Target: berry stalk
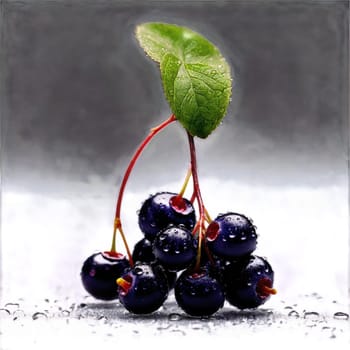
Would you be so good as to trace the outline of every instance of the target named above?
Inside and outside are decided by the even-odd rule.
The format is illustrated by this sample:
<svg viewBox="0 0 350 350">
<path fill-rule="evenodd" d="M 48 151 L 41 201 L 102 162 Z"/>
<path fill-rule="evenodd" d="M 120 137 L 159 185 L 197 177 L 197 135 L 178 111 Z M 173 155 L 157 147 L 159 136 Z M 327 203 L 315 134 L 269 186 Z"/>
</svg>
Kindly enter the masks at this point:
<svg viewBox="0 0 350 350">
<path fill-rule="evenodd" d="M 197 201 L 199 210 L 199 219 L 193 231 L 195 233 L 198 229 L 198 250 L 196 259 L 195 270 L 196 272 L 200 266 L 201 250 L 202 240 L 205 229 L 205 224 L 204 226 L 205 221 L 208 217 L 207 212 L 205 208 L 200 189 L 198 176 L 196 151 L 195 147 L 194 138 L 189 132 L 187 132 L 188 136 L 190 151 L 191 165 L 192 179 L 193 177 L 194 196 L 191 198 L 195 197 Z"/>
<path fill-rule="evenodd" d="M 116 232 L 119 231 L 121 235 L 128 257 L 131 266 L 134 266 L 133 262 L 132 255 L 128 246 L 126 238 L 122 228 L 122 224 L 120 218 L 122 201 L 125 188 L 128 180 L 135 164 L 137 160 L 145 148 L 153 138 L 157 134 L 170 124 L 177 119 L 173 113 L 169 118 L 162 123 L 155 127 L 151 129 L 151 132 L 149 134 L 140 145 L 134 154 L 124 174 L 120 188 L 116 205 L 116 209 L 115 216 L 113 233 L 112 237 L 111 252 L 114 253 L 116 252 Z"/>
</svg>

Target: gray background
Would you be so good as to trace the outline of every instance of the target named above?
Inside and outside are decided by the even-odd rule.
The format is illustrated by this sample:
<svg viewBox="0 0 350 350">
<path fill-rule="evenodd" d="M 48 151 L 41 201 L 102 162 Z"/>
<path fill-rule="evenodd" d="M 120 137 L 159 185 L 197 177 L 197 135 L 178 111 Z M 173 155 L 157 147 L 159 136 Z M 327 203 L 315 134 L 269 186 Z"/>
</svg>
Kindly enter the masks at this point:
<svg viewBox="0 0 350 350">
<path fill-rule="evenodd" d="M 74 191 L 77 184 L 90 183 L 94 176 L 113 186 L 117 185 L 131 155 L 150 127 L 167 118 L 170 112 L 162 92 L 158 67 L 145 56 L 134 38 L 133 31 L 138 23 L 149 20 L 166 21 L 189 26 L 206 36 L 218 45 L 233 68 L 234 83 L 233 100 L 223 124 L 205 141 L 199 141 L 200 172 L 204 175 L 230 176 L 236 180 L 254 184 L 284 185 L 289 184 L 327 184 L 346 180 L 348 126 L 347 121 L 347 39 L 347 1 L 303 2 L 232 1 L 200 2 L 107 2 L 29 1 L 25 2 L 3 1 L 3 43 L 5 66 L 2 139 L 3 151 L 3 185 L 7 188 L 19 188 L 26 191 Z M 179 126 L 160 137 L 159 143 L 151 146 L 140 162 L 141 176 L 134 185 L 159 181 L 165 176 L 174 181 L 183 175 L 187 154 L 186 137 Z M 161 160 L 171 160 L 167 166 Z"/>
<path fill-rule="evenodd" d="M 232 66 L 234 74 L 233 99 L 222 125 L 205 140 L 197 140 L 200 181 L 205 204 L 212 216 L 228 209 L 251 215 L 258 227 L 259 239 L 257 254 L 269 257 L 276 273 L 277 300 L 294 299 L 301 293 L 316 293 L 336 298 L 348 296 L 348 182 L 347 153 L 348 133 L 348 1 L 288 1 L 278 2 L 256 1 L 175 2 L 67 1 L 2 1 L 2 153 L 2 239 L 1 243 L 2 289 L 4 303 L 20 297 L 30 303 L 35 298 L 62 298 L 70 295 L 78 305 L 84 294 L 79 278 L 82 261 L 96 250 L 109 248 L 116 193 L 122 176 L 132 154 L 149 129 L 168 117 L 170 112 L 162 92 L 158 68 L 140 49 L 133 35 L 136 24 L 154 20 L 186 25 L 200 32 L 218 45 Z M 178 191 L 189 162 L 186 136 L 180 125 L 172 125 L 154 140 L 137 164 L 126 190 L 122 216 L 124 226 L 131 243 L 143 237 L 137 227 L 136 211 L 147 195 L 161 189 Z"/>
</svg>

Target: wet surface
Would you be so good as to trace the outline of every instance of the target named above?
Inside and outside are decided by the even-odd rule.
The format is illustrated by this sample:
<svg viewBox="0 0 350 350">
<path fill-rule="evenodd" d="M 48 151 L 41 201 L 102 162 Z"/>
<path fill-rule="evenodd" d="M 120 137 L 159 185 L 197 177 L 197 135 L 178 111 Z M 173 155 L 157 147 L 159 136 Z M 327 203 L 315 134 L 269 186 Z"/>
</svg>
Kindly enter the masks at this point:
<svg viewBox="0 0 350 350">
<path fill-rule="evenodd" d="M 210 343 L 223 344 L 229 339 L 239 345 L 249 344 L 253 346 L 269 340 L 269 349 L 282 346 L 289 348 L 300 345 L 317 345 L 318 349 L 322 348 L 346 349 L 349 343 L 349 316 L 347 304 L 334 300 L 326 300 L 315 292 L 313 295 L 305 295 L 297 297 L 297 302 L 281 300 L 277 297 L 267 302 L 265 306 L 255 310 L 241 311 L 227 304 L 212 317 L 196 318 L 188 316 L 178 307 L 172 293 L 161 309 L 149 315 L 134 315 L 125 310 L 118 301 L 108 302 L 95 301 L 91 296 L 84 295 L 74 300 L 70 298 L 50 300 L 46 299 L 33 303 L 25 298 L 0 305 L 1 331 L 1 350 L 18 349 L 22 347 L 40 349 L 48 346 L 52 349 L 61 348 L 67 343 L 88 349 L 98 346 L 117 345 L 122 343 L 131 345 L 143 340 L 143 346 L 147 347 L 175 336 L 178 343 L 196 340 L 197 345 Z"/>
</svg>

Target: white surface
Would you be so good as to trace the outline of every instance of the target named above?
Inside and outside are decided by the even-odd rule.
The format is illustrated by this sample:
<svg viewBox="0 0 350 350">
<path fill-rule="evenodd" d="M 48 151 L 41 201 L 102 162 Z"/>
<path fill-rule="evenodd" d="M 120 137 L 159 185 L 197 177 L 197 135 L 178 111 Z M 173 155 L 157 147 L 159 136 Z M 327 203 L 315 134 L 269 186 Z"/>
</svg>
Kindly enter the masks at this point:
<svg viewBox="0 0 350 350">
<path fill-rule="evenodd" d="M 229 210 L 244 213 L 253 218 L 259 233 L 257 254 L 267 257 L 275 271 L 275 283 L 278 293 L 259 310 L 250 312 L 240 312 L 227 305 L 211 319 L 199 320 L 186 317 L 171 296 L 164 308 L 152 315 L 140 317 L 129 314 L 116 303 L 105 304 L 92 300 L 81 287 L 79 273 L 83 260 L 95 251 L 109 249 L 115 199 L 103 192 L 82 196 L 80 189 L 75 189 L 79 194 L 47 196 L 43 195 L 4 192 L 2 202 L 2 292 L 0 307 L 9 311 L 0 310 L 2 350 L 18 349 L 24 346 L 31 349 L 61 348 L 68 344 L 88 349 L 98 347 L 102 344 L 119 347 L 123 344 L 139 344 L 140 339 L 147 339 L 142 347 L 158 343 L 167 347 L 187 341 L 196 339 L 196 344 L 206 346 L 226 343 L 228 337 L 235 346 L 254 345 L 271 349 L 275 346 L 291 348 L 301 345 L 315 345 L 319 348 L 345 349 L 349 338 L 349 320 L 333 318 L 336 312 L 348 312 L 348 209 L 346 188 L 341 186 L 318 188 L 293 187 L 289 188 L 268 188 L 250 187 L 228 181 L 224 182 L 213 179 L 203 179 L 201 186 L 205 204 L 212 217 Z M 137 226 L 136 211 L 148 194 L 161 190 L 178 190 L 178 184 L 171 184 L 162 187 L 152 188 L 143 193 L 134 193 L 128 188 L 126 192 L 122 215 L 123 224 L 131 246 L 143 237 Z M 32 315 L 42 311 L 46 316 L 33 320 Z M 179 320 L 168 319 L 173 313 L 181 315 Z M 84 308 L 78 306 L 85 302 Z"/>
</svg>

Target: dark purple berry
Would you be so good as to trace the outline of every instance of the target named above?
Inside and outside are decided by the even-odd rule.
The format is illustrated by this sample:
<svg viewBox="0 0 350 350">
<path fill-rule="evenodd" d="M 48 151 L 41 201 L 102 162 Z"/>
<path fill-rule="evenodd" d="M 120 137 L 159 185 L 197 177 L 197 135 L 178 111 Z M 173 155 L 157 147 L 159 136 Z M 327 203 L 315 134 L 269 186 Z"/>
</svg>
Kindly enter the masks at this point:
<svg viewBox="0 0 350 350">
<path fill-rule="evenodd" d="M 273 287 L 274 277 L 274 273 L 269 263 L 264 258 L 256 256 L 252 256 L 241 261 L 233 262 L 225 266 L 223 275 L 224 275 L 225 292 L 227 301 L 232 305 L 240 309 L 255 308 L 265 303 L 272 294 L 276 294 L 276 291 Z"/>
<path fill-rule="evenodd" d="M 133 261 L 138 262 L 136 261 L 148 263 L 155 261 L 155 257 L 152 250 L 152 243 L 148 240 L 145 238 L 143 238 L 135 244 L 132 255 Z"/>
<path fill-rule="evenodd" d="M 129 261 L 127 259 L 124 255 L 118 253 L 106 252 L 100 252 L 92 255 L 84 262 L 81 272 L 81 278 L 83 285 L 87 292 L 97 299 L 106 300 L 112 300 L 118 298 L 118 289 L 115 282 L 117 278 L 124 274 L 126 269 L 130 267 Z"/>
<path fill-rule="evenodd" d="M 151 241 L 155 238 L 156 234 L 167 227 L 171 224 L 176 225 L 183 225 L 190 230 L 194 227 L 196 220 L 195 211 L 191 202 L 175 193 L 165 192 L 160 192 L 150 197 L 143 203 L 139 212 L 139 227 L 147 239 Z"/>
<path fill-rule="evenodd" d="M 143 239 L 136 243 L 133 250 L 132 257 L 134 262 L 139 262 L 148 263 L 155 262 L 156 260 L 152 250 L 153 249 L 152 244 L 151 242 L 144 238 Z M 166 269 L 164 269 L 166 275 L 168 280 L 169 288 L 170 289 L 174 288 L 177 276 L 177 273 Z"/>
<path fill-rule="evenodd" d="M 154 312 L 162 306 L 168 295 L 168 280 L 161 266 L 157 265 L 141 263 L 137 263 L 134 267 L 121 277 L 117 279 L 119 295 L 119 299 L 123 306 L 129 311 L 136 314 L 146 314 Z"/>
<path fill-rule="evenodd" d="M 182 226 L 171 226 L 157 234 L 153 243 L 153 252 L 158 262 L 165 268 L 171 271 L 179 271 L 184 269 L 193 263 L 197 254 L 198 244 L 197 240 L 189 230 Z"/>
<path fill-rule="evenodd" d="M 256 248 L 257 240 L 257 234 L 254 226 L 248 218 L 240 214 L 230 212 L 219 216 L 207 226 L 206 237 L 206 242 L 208 247 L 212 253 L 220 258 L 227 259 L 229 260 L 251 254 Z"/>
<path fill-rule="evenodd" d="M 181 274 L 176 282 L 175 289 L 175 297 L 178 304 L 186 313 L 192 316 L 209 316 L 213 314 L 223 307 L 225 299 L 223 288 L 215 278 L 210 275 L 208 269 L 202 269 L 197 272 L 193 272 L 186 270 Z"/>
</svg>

